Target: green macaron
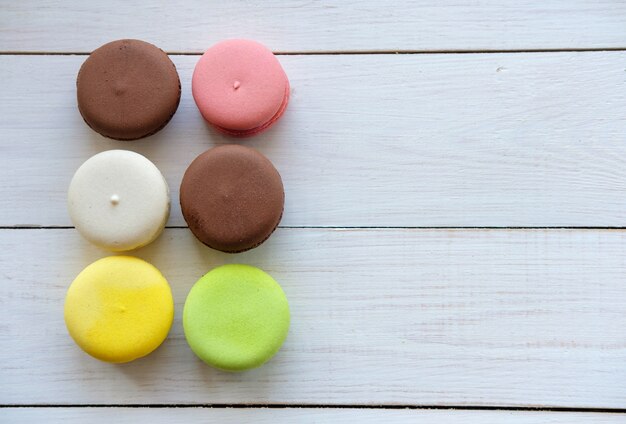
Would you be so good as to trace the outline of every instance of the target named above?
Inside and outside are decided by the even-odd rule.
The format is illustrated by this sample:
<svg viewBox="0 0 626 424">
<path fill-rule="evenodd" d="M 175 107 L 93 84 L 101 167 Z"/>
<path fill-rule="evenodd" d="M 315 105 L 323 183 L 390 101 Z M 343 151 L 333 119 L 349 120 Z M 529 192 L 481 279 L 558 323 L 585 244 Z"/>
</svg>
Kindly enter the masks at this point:
<svg viewBox="0 0 626 424">
<path fill-rule="evenodd" d="M 188 343 L 195 354 L 206 363 L 220 369 L 230 371 L 242 371 L 260 366 L 269 360 L 279 350 L 287 335 L 290 321 L 289 306 L 285 295 L 279 284 L 269 275 L 258 268 L 246 265 L 232 264 L 215 268 L 197 281 L 189 293 L 184 306 L 183 317 L 184 332 Z"/>
</svg>

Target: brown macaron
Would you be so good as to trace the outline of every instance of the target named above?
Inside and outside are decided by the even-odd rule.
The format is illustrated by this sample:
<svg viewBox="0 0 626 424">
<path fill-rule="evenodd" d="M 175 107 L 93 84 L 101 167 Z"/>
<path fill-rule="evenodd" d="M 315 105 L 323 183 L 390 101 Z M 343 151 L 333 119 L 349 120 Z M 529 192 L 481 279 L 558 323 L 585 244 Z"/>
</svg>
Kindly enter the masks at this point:
<svg viewBox="0 0 626 424">
<path fill-rule="evenodd" d="M 106 137 L 119 140 L 134 140 L 154 134 L 164 127 L 170 120 L 177 109 L 180 100 L 181 90 L 179 77 L 174 64 L 162 50 L 152 44 L 139 40 L 126 39 L 110 42 L 93 51 L 81 67 L 77 79 L 77 97 L 79 110 L 86 123 L 95 131 Z"/>
<path fill-rule="evenodd" d="M 280 175 L 269 159 L 254 149 L 237 145 L 225 145 L 210 149 L 197 157 L 189 166 L 184 175 L 180 189 L 180 202 L 183 215 L 192 233 L 202 242 L 210 247 L 224 252 L 235 253 L 246 251 L 260 245 L 271 235 L 278 225 L 282 216 L 284 205 L 284 190 Z"/>
</svg>

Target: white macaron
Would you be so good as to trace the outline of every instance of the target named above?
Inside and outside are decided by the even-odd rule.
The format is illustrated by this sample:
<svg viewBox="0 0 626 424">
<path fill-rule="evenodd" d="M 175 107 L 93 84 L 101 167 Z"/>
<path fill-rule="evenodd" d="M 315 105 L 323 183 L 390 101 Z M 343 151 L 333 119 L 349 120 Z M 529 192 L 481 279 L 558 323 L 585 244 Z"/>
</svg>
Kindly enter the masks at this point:
<svg viewBox="0 0 626 424">
<path fill-rule="evenodd" d="M 126 251 L 144 246 L 156 239 L 162 231 L 169 216 L 170 207 L 169 188 L 162 174 L 152 162 L 140 154 L 124 150 L 110 150 L 95 155 L 82 164 L 73 176 L 68 193 L 68 206 L 71 220 L 82 236 L 97 246 L 113 251 Z"/>
</svg>

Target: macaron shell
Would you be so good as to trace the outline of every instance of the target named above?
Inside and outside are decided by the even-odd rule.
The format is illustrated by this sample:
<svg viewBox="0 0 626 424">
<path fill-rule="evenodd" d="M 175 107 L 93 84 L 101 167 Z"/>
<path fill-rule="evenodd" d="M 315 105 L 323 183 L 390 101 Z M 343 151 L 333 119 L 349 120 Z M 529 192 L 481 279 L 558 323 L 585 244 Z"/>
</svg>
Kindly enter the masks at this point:
<svg viewBox="0 0 626 424">
<path fill-rule="evenodd" d="M 194 70 L 192 81 L 192 91 L 194 99 L 203 117 L 212 124 L 223 129 L 237 132 L 254 129 L 269 123 L 285 105 L 289 85 L 287 77 L 279 62 L 270 50 L 261 44 L 251 40 L 236 40 L 223 41 L 208 49 L 200 59 Z"/>
<path fill-rule="evenodd" d="M 64 315 L 67 328 L 74 341 L 88 354 L 98 359 L 109 362 L 127 362 L 146 355 L 158 347 L 166 337 L 172 325 L 174 313 L 173 297 L 169 285 L 159 270 L 150 264 L 137 258 L 126 256 L 113 256 L 98 260 L 87 267 L 77 276 L 68 290 L 65 302 Z"/>
<path fill-rule="evenodd" d="M 232 264 L 216 268 L 205 275 L 193 286 L 187 298 L 183 313 L 183 324 L 187 340 L 194 353 L 207 364 L 223 370 L 232 371 L 241 371 L 259 366 L 268 361 L 279 350 L 287 335 L 290 323 L 289 306 L 285 295 L 282 289 L 271 276 L 257 268 L 245 265 Z"/>
<path fill-rule="evenodd" d="M 121 140 L 132 140 L 142 138 L 157 132 L 167 124 L 177 109 L 180 99 L 181 89 L 179 77 L 174 64 L 164 52 L 154 45 L 140 40 L 124 39 L 108 43 L 95 50 L 81 66 L 77 79 L 77 98 L 79 111 L 87 124 L 97 132 L 106 137 Z"/>
<path fill-rule="evenodd" d="M 260 133 L 264 131 L 273 125 L 284 113 L 287 107 L 289 101 L 290 95 L 290 87 L 288 83 L 287 85 L 283 102 L 276 114 L 268 121 L 266 123 L 254 128 L 248 130 L 244 130 L 238 131 L 220 127 L 215 125 L 213 127 L 219 131 L 225 134 L 235 137 L 249 137 Z"/>
<path fill-rule="evenodd" d="M 93 156 L 80 166 L 71 181 L 68 193 L 68 209 L 72 221 L 81 235 L 94 244 L 102 248 L 114 251 L 124 251 L 134 249 L 150 243 L 160 235 L 169 216 L 170 206 L 169 189 L 164 178 L 156 166 L 144 156 L 134 152 L 123 150 L 109 150 Z"/>
<path fill-rule="evenodd" d="M 284 204 L 284 190 L 280 175 L 271 162 L 257 150 L 237 145 L 224 145 L 209 150 L 198 156 L 189 166 L 184 175 L 180 189 L 180 202 L 183 215 L 190 229 L 197 238 L 209 247 L 226 252 L 235 253 L 251 249 L 259 245 L 271 235 L 278 225 L 282 216 Z"/>
</svg>

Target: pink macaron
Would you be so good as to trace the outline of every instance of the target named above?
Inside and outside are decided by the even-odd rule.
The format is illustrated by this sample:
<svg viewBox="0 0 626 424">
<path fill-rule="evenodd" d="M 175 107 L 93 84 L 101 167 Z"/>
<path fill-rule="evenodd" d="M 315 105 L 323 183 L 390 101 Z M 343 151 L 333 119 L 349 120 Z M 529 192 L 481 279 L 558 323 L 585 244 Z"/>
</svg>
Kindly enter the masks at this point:
<svg viewBox="0 0 626 424">
<path fill-rule="evenodd" d="M 288 78 L 279 62 L 272 52 L 260 43 L 251 40 L 233 39 L 221 42 L 211 47 L 202 55 L 195 68 L 192 80 L 192 91 L 194 99 L 203 117 L 218 130 L 229 135 L 243 137 L 255 135 L 267 129 L 281 117 L 288 104 L 290 89 Z"/>
</svg>

